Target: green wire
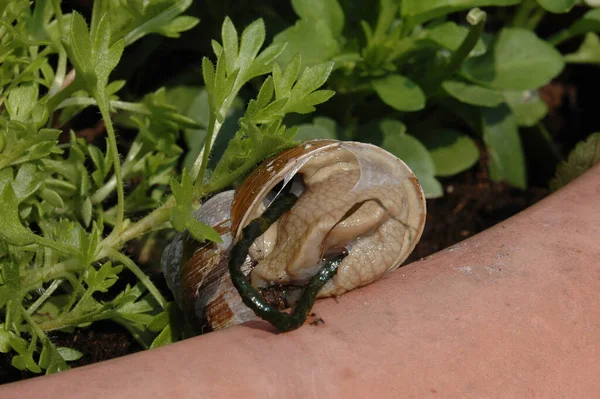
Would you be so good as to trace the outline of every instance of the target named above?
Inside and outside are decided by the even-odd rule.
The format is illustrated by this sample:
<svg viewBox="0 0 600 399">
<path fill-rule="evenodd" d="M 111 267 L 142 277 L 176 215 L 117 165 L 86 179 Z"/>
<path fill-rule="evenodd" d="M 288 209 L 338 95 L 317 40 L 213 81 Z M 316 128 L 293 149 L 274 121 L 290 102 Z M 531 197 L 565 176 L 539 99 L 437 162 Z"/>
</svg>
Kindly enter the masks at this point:
<svg viewBox="0 0 600 399">
<path fill-rule="evenodd" d="M 241 270 L 241 267 L 247 256 L 249 248 L 255 240 L 267 230 L 271 224 L 294 205 L 297 199 L 295 195 L 287 193 L 278 197 L 260 217 L 255 219 L 243 229 L 242 239 L 232 247 L 229 269 L 233 283 L 245 304 L 254 311 L 256 315 L 272 324 L 278 330 L 282 332 L 290 331 L 299 328 L 304 322 L 313 305 L 317 295 L 326 282 L 336 274 L 338 266 L 346 255 L 345 253 L 327 261 L 315 276 L 310 281 L 306 287 L 300 299 L 291 313 L 281 312 L 275 307 L 267 303 L 259 293 L 250 283 Z"/>
</svg>

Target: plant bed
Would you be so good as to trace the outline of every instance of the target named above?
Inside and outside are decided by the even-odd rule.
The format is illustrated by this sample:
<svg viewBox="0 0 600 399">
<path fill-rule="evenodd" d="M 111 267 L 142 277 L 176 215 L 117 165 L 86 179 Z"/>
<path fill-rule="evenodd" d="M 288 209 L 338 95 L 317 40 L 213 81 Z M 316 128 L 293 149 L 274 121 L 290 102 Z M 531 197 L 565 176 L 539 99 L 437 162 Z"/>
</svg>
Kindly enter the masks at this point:
<svg viewBox="0 0 600 399">
<path fill-rule="evenodd" d="M 188 230 L 197 240 L 219 240 L 218 232 L 191 217 L 200 203 L 223 189 L 234 187 L 263 159 L 291 145 L 295 133 L 297 139 L 323 138 L 374 143 L 403 159 L 414 170 L 429 198 L 425 233 L 407 263 L 419 260 L 494 226 L 550 194 L 547 184 L 559 160 L 598 127 L 593 105 L 598 87 L 595 68 L 577 63 L 596 63 L 592 50 L 599 11 L 577 8 L 557 19 L 531 0 L 524 1 L 516 8 L 469 9 L 473 5 L 513 5 L 520 1 L 463 2 L 443 18 L 432 2 L 424 12 L 407 0 L 405 13 L 399 14 L 395 3 L 384 0 L 366 16 L 344 1 L 328 0 L 317 5 L 327 11 L 315 16 L 304 0 L 274 5 L 267 1 L 260 10 L 277 9 L 263 22 L 247 11 L 189 8 L 195 17 L 180 16 L 193 2 L 172 0 L 156 5 L 136 2 L 140 12 L 120 13 L 118 2 L 75 2 L 84 14 L 66 13 L 64 26 L 48 21 L 61 18 L 59 2 L 36 2 L 31 15 L 24 0 L 0 11 L 17 28 L 6 33 L 23 59 L 8 57 L 3 65 L 7 83 L 1 110 L 0 162 L 0 384 L 117 357 L 178 340 L 187 336 L 157 263 L 161 252 L 175 231 Z M 574 154 L 558 174 L 563 184 L 596 161 L 592 140 Z M 155 33 L 176 37 L 196 24 L 201 16 L 204 30 L 222 42 L 190 43 L 193 33 L 179 40 L 184 52 L 158 40 Z M 315 17 L 326 24 L 335 48 L 323 48 L 306 30 Z M 531 49 L 526 54 L 516 51 L 523 39 Z M 182 62 L 156 69 L 165 58 Z M 501 71 L 495 78 L 486 72 L 489 66 Z M 316 52 L 302 47 L 313 40 Z M 162 9 L 170 1 L 177 13 Z M 34 30 L 35 22 L 46 24 L 42 30 Z M 401 52 L 389 51 L 402 42 Z M 158 25 L 142 24 L 148 18 Z M 369 21 L 361 26 L 358 16 Z"/>
<path fill-rule="evenodd" d="M 468 171 L 444 183 L 446 194 L 443 198 L 428 200 L 428 212 L 425 230 L 421 239 L 406 263 L 421 259 L 457 243 L 494 225 L 519 212 L 543 198 L 549 193 L 547 189 L 532 187 L 525 191 L 516 190 L 505 184 L 491 182 L 487 176 L 483 164 L 479 164 L 472 171 Z M 53 340 L 59 345 L 74 348 L 85 354 L 80 360 L 70 363 L 70 367 L 77 367 L 134 353 L 142 349 L 126 330 L 115 323 L 105 322 L 96 324 L 88 328 L 80 329 L 74 334 L 57 334 Z M 20 371 L 10 366 L 10 356 L 0 353 L 0 384 L 32 377 L 36 377 L 35 373 Z M 152 276 L 156 282 L 163 278 L 162 273 L 157 273 Z"/>
</svg>

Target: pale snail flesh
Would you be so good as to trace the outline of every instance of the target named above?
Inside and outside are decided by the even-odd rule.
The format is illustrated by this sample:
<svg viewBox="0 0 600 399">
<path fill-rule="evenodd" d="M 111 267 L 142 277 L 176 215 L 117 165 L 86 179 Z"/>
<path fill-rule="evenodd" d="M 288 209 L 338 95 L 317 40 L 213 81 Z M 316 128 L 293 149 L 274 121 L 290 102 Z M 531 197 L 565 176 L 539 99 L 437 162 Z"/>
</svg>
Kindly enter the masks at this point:
<svg viewBox="0 0 600 399">
<path fill-rule="evenodd" d="M 294 206 L 271 225 L 252 245 L 242 269 L 251 282 L 272 305 L 282 308 L 293 306 L 304 287 L 319 270 L 325 258 L 343 252 L 347 254 L 337 268 L 337 273 L 319 290 L 318 297 L 338 296 L 355 288 L 370 284 L 388 272 L 400 266 L 414 248 L 423 230 L 426 212 L 424 195 L 415 175 L 402 161 L 379 147 L 364 143 L 327 140 L 314 140 L 285 151 L 259 165 L 235 191 L 227 191 L 214 196 L 203 205 L 196 216 L 200 221 L 213 227 L 221 234 L 224 243 L 198 243 L 187 233 L 179 233 L 163 253 L 162 265 L 168 283 L 181 307 L 200 330 L 213 330 L 258 318 L 242 301 L 230 278 L 228 267 L 230 247 L 242 238 L 242 229 L 259 216 L 284 188 L 299 196 Z"/>
</svg>

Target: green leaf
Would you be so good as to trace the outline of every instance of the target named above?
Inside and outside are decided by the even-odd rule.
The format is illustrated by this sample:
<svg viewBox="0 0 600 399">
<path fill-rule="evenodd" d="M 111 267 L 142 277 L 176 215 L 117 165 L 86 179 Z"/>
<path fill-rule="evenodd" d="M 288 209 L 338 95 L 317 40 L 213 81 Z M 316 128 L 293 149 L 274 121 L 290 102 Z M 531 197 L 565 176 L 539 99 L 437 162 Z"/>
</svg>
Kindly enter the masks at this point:
<svg viewBox="0 0 600 399">
<path fill-rule="evenodd" d="M 315 118 L 312 124 L 304 124 L 298 125 L 298 132 L 296 135 L 296 140 L 304 141 L 318 139 L 339 139 L 336 134 L 336 126 L 335 121 L 328 118 Z"/>
<path fill-rule="evenodd" d="M 582 35 L 589 32 L 600 32 L 600 8 L 596 8 L 586 12 L 583 16 L 567 29 L 567 33 L 566 38 Z"/>
<path fill-rule="evenodd" d="M 583 64 L 591 64 L 600 65 L 600 39 L 597 34 L 593 33 L 587 33 L 584 40 L 576 52 L 565 55 L 565 59 L 568 63 Z"/>
<path fill-rule="evenodd" d="M 416 37 L 421 40 L 430 40 L 444 48 L 454 52 L 459 49 L 459 48 L 469 33 L 469 28 L 457 25 L 455 22 L 446 22 L 424 30 Z M 471 57 L 479 56 L 486 52 L 486 46 L 483 40 L 480 38 L 474 48 L 469 55 Z"/>
<path fill-rule="evenodd" d="M 391 74 L 383 78 L 376 79 L 372 81 L 373 88 L 384 103 L 399 111 L 417 111 L 425 108 L 425 96 L 422 90 L 412 81 L 406 77 L 396 74 Z"/>
<path fill-rule="evenodd" d="M 493 43 L 493 48 L 482 56 L 468 59 L 463 65 L 462 72 L 469 80 L 495 89 L 520 90 L 534 89 L 544 85 L 561 72 L 564 66 L 563 56 L 554 48 L 536 36 L 533 32 L 518 28 L 504 28 Z"/>
<path fill-rule="evenodd" d="M 60 195 L 55 191 L 50 189 L 45 188 L 41 190 L 39 194 L 42 199 L 43 199 L 51 205 L 58 208 L 63 208 L 65 204 L 64 203 Z"/>
<path fill-rule="evenodd" d="M 598 132 L 590 135 L 585 141 L 579 142 L 569 155 L 566 161 L 561 162 L 558 166 L 554 177 L 550 182 L 549 186 L 554 191 L 564 186 L 590 169 L 596 164 L 600 162 L 600 133 Z"/>
<path fill-rule="evenodd" d="M 11 334 L 12 333 L 4 329 L 0 329 L 0 353 L 7 353 L 13 348 L 10 344 Z M 5 287 L 0 287 L 0 292 L 3 288 L 7 288 Z"/>
<path fill-rule="evenodd" d="M 300 19 L 294 26 L 290 27 L 276 35 L 273 40 L 274 43 L 279 44 L 287 43 L 285 48 L 276 61 L 282 66 L 286 66 L 297 54 L 302 54 L 302 67 L 318 64 L 332 59 L 341 53 L 342 48 L 326 21 L 321 20 L 315 21 L 311 20 Z"/>
<path fill-rule="evenodd" d="M 429 153 L 423 144 L 415 138 L 405 133 L 406 127 L 401 122 L 393 120 L 382 120 L 378 124 L 383 136 L 383 140 L 381 147 L 398 157 L 410 167 L 417 177 L 427 198 L 434 198 L 443 196 L 443 190 L 441 184 L 435 178 L 435 164 Z"/>
<path fill-rule="evenodd" d="M 37 166 L 31 163 L 26 163 L 19 168 L 17 174 L 12 182 L 12 186 L 18 203 L 20 203 L 35 193 L 44 184 L 44 174 L 40 172 Z"/>
<path fill-rule="evenodd" d="M 75 349 L 66 347 L 57 347 L 56 350 L 65 361 L 74 361 L 79 360 L 82 356 L 83 358 L 83 353 Z"/>
<path fill-rule="evenodd" d="M 70 369 L 66 363 L 64 358 L 55 346 L 47 338 L 42 340 L 43 347 L 40 356 L 39 364 L 41 368 L 46 369 L 46 374 L 49 374 L 62 371 Z M 71 350 L 74 352 L 79 352 L 75 350 Z"/>
<path fill-rule="evenodd" d="M 11 119 L 26 123 L 30 121 L 32 111 L 38 100 L 38 90 L 37 85 L 31 84 L 27 84 L 14 88 L 16 89 L 11 90 L 6 101 L 6 107 Z"/>
<path fill-rule="evenodd" d="M 11 184 L 7 184 L 4 188 L 0 200 L 0 238 L 7 243 L 14 245 L 27 245 L 33 243 L 35 239 L 33 233 L 22 225 L 18 213 L 18 202 Z"/>
<path fill-rule="evenodd" d="M 526 90 L 528 91 L 504 91 L 504 97 L 507 104 L 513 113 L 519 126 L 524 126 L 529 127 L 533 126 L 546 116 L 548 110 L 545 103 L 536 91 Z"/>
<path fill-rule="evenodd" d="M 489 160 L 488 165 L 490 173 L 490 177 L 495 181 L 506 181 L 512 185 L 523 189 L 527 187 L 526 177 L 525 160 L 516 119 L 505 104 L 495 108 L 482 108 L 483 130 L 483 138 L 488 150 L 489 156 Z"/>
<path fill-rule="evenodd" d="M 118 274 L 123 270 L 123 266 L 112 266 L 112 262 L 109 261 L 104 263 L 97 271 L 92 267 L 88 268 L 84 280 L 88 286 L 88 290 L 92 292 L 98 291 L 103 292 L 107 292 L 110 287 L 115 284 L 118 278 Z"/>
<path fill-rule="evenodd" d="M 124 1 L 112 1 L 106 2 L 111 18 L 114 22 L 114 40 L 118 40 L 124 38 L 126 45 L 130 45 L 146 35 L 153 33 L 157 33 L 171 38 L 179 37 L 180 33 L 188 30 L 194 27 L 199 21 L 197 18 L 185 16 L 178 16 L 192 5 L 193 0 L 156 0 L 152 1 L 130 0 Z"/>
<path fill-rule="evenodd" d="M 110 72 L 115 68 L 121 57 L 124 47 L 124 41 L 120 40 L 111 46 L 110 29 L 110 22 L 107 14 L 103 15 L 93 37 L 90 36 L 86 22 L 79 13 L 74 11 L 69 38 L 63 42 L 71 60 L 77 71 L 76 80 L 81 79 L 85 82 L 86 88 L 93 96 L 100 105 L 105 104 L 108 109 L 108 97 L 106 89 Z"/>
<path fill-rule="evenodd" d="M 537 0 L 538 4 L 548 11 L 554 13 L 565 13 L 571 10 L 576 4 L 576 0 Z"/>
<path fill-rule="evenodd" d="M 304 20 L 320 21 L 324 21 L 334 36 L 339 36 L 342 32 L 344 25 L 344 15 L 341 7 L 337 0 L 292 0 L 292 6 L 299 17 Z"/>
<path fill-rule="evenodd" d="M 441 86 L 449 95 L 464 103 L 478 106 L 489 107 L 496 107 L 505 101 L 502 92 L 477 85 L 474 85 L 458 81 L 444 81 Z"/>
<path fill-rule="evenodd" d="M 451 176 L 466 170 L 476 164 L 479 158 L 479 151 L 473 140 L 465 134 L 456 130 L 450 129 L 435 129 L 428 130 L 423 134 L 419 134 L 418 139 L 427 149 L 435 165 L 435 176 Z"/>
<path fill-rule="evenodd" d="M 413 25 L 419 24 L 432 19 L 452 13 L 477 7 L 490 6 L 508 6 L 518 4 L 522 0 L 403 0 L 401 12 L 403 17 L 409 17 Z"/>
<path fill-rule="evenodd" d="M 222 242 L 220 235 L 213 229 L 197 220 L 193 214 L 192 203 L 194 199 L 195 188 L 191 176 L 184 169 L 181 182 L 175 180 L 171 180 L 171 189 L 178 204 L 171 209 L 171 221 L 174 228 L 178 231 L 182 231 L 186 229 L 199 241 L 203 241 L 207 239 L 216 242 Z"/>
<path fill-rule="evenodd" d="M 245 28 L 241 36 L 239 49 L 239 53 L 236 60 L 236 67 L 241 69 L 250 66 L 257 56 L 265 40 L 265 35 L 266 35 L 264 23 L 262 19 L 258 19 Z"/>
<path fill-rule="evenodd" d="M 284 112 L 289 113 L 293 112 L 300 113 L 309 113 L 315 110 L 314 106 L 323 103 L 333 96 L 335 92 L 328 90 L 316 90 L 326 82 L 334 66 L 334 62 L 327 62 L 308 67 L 304 70 L 297 82 L 294 85 L 289 95 L 289 99 L 285 106 Z"/>
</svg>

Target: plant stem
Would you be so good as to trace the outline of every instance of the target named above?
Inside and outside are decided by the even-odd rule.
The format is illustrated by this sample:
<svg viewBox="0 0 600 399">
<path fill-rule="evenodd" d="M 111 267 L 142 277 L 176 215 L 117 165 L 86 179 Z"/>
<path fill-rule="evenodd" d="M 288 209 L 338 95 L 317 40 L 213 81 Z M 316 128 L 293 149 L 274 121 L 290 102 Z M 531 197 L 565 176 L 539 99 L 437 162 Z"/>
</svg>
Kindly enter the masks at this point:
<svg viewBox="0 0 600 399">
<path fill-rule="evenodd" d="M 92 203 L 97 204 L 103 202 L 106 198 L 109 195 L 113 192 L 117 184 L 116 175 L 113 174 L 109 180 L 101 187 L 97 190 L 91 195 L 90 199 Z M 136 139 L 132 144 L 124 161 L 122 165 L 122 173 L 123 177 L 127 176 L 131 167 L 131 163 L 139 153 L 143 145 Z"/>
<path fill-rule="evenodd" d="M 545 15 L 546 13 L 545 9 L 544 9 L 540 7 L 534 11 L 530 17 L 527 22 L 527 28 L 533 31 L 535 31 L 535 30 Z"/>
<path fill-rule="evenodd" d="M 547 40 L 548 43 L 554 46 L 557 46 L 567 40 L 571 38 L 571 34 L 569 30 L 568 29 L 564 29 L 549 37 Z"/>
<path fill-rule="evenodd" d="M 517 10 L 512 20 L 511 25 L 515 27 L 526 27 L 531 14 L 537 6 L 536 0 L 523 0 Z"/>
<path fill-rule="evenodd" d="M 559 149 L 546 128 L 542 122 L 537 122 L 536 126 L 542 138 L 545 142 L 554 158 L 555 162 L 560 162 L 564 159 Z"/>
<path fill-rule="evenodd" d="M 57 241 L 52 240 L 42 236 L 37 235 L 33 235 L 35 242 L 39 245 L 53 249 L 57 250 L 57 251 L 77 257 L 78 257 L 82 254 L 79 249 L 72 246 L 61 243 Z"/>
<path fill-rule="evenodd" d="M 124 195 L 123 178 L 121 172 L 120 158 L 117 146 L 116 137 L 109 110 L 109 102 L 107 98 L 106 101 L 98 101 L 98 106 L 105 124 L 108 137 L 108 144 L 110 148 L 113 161 L 114 174 L 116 178 L 117 200 L 117 213 L 115 226 L 114 230 L 118 232 L 121 230 L 124 219 Z"/>
<path fill-rule="evenodd" d="M 203 149 L 194 163 L 189 175 L 194 179 L 197 186 L 201 186 L 202 185 L 206 170 L 210 153 L 222 124 L 222 123 L 217 120 L 215 112 L 211 112 L 209 118 L 208 130 Z"/>
<path fill-rule="evenodd" d="M 29 271 L 20 283 L 24 293 L 34 288 L 38 287 L 46 281 L 54 280 L 62 278 L 69 278 L 72 273 L 76 273 L 82 270 L 82 265 L 76 259 L 69 259 L 69 260 L 41 268 Z M 76 285 L 72 288 L 76 289 Z"/>
<path fill-rule="evenodd" d="M 54 292 L 60 285 L 65 280 L 61 279 L 55 279 L 51 284 L 37 300 L 27 309 L 27 313 L 30 315 L 34 313 Z"/>
<path fill-rule="evenodd" d="M 171 195 L 163 205 L 153 211 L 142 219 L 123 230 L 117 234 L 112 234 L 105 238 L 99 245 L 100 250 L 94 261 L 98 261 L 108 256 L 108 251 L 112 249 L 118 249 L 126 242 L 138 237 L 151 230 L 156 226 L 160 225 L 168 221 L 170 216 L 170 209 L 176 205 L 175 198 Z"/>
<path fill-rule="evenodd" d="M 119 261 L 127 267 L 142 283 L 148 290 L 162 308 L 166 309 L 168 303 L 157 288 L 151 281 L 147 274 L 146 274 L 138 267 L 136 263 L 124 254 L 118 251 L 114 250 L 109 250 L 109 257 Z"/>
<path fill-rule="evenodd" d="M 30 326 L 32 330 L 35 334 L 42 342 L 46 341 L 50 341 L 49 340 L 43 330 L 33 319 L 23 306 L 21 306 L 21 313 L 23 317 L 23 318 Z"/>
<path fill-rule="evenodd" d="M 434 92 L 442 82 L 451 77 L 460 67 L 475 47 L 483 32 L 487 14 L 480 9 L 476 8 L 470 11 L 467 16 L 467 19 L 471 26 L 467 35 L 457 50 L 452 55 L 446 67 L 437 80 L 434 80 L 434 84 L 428 87 L 428 92 Z"/>
</svg>

